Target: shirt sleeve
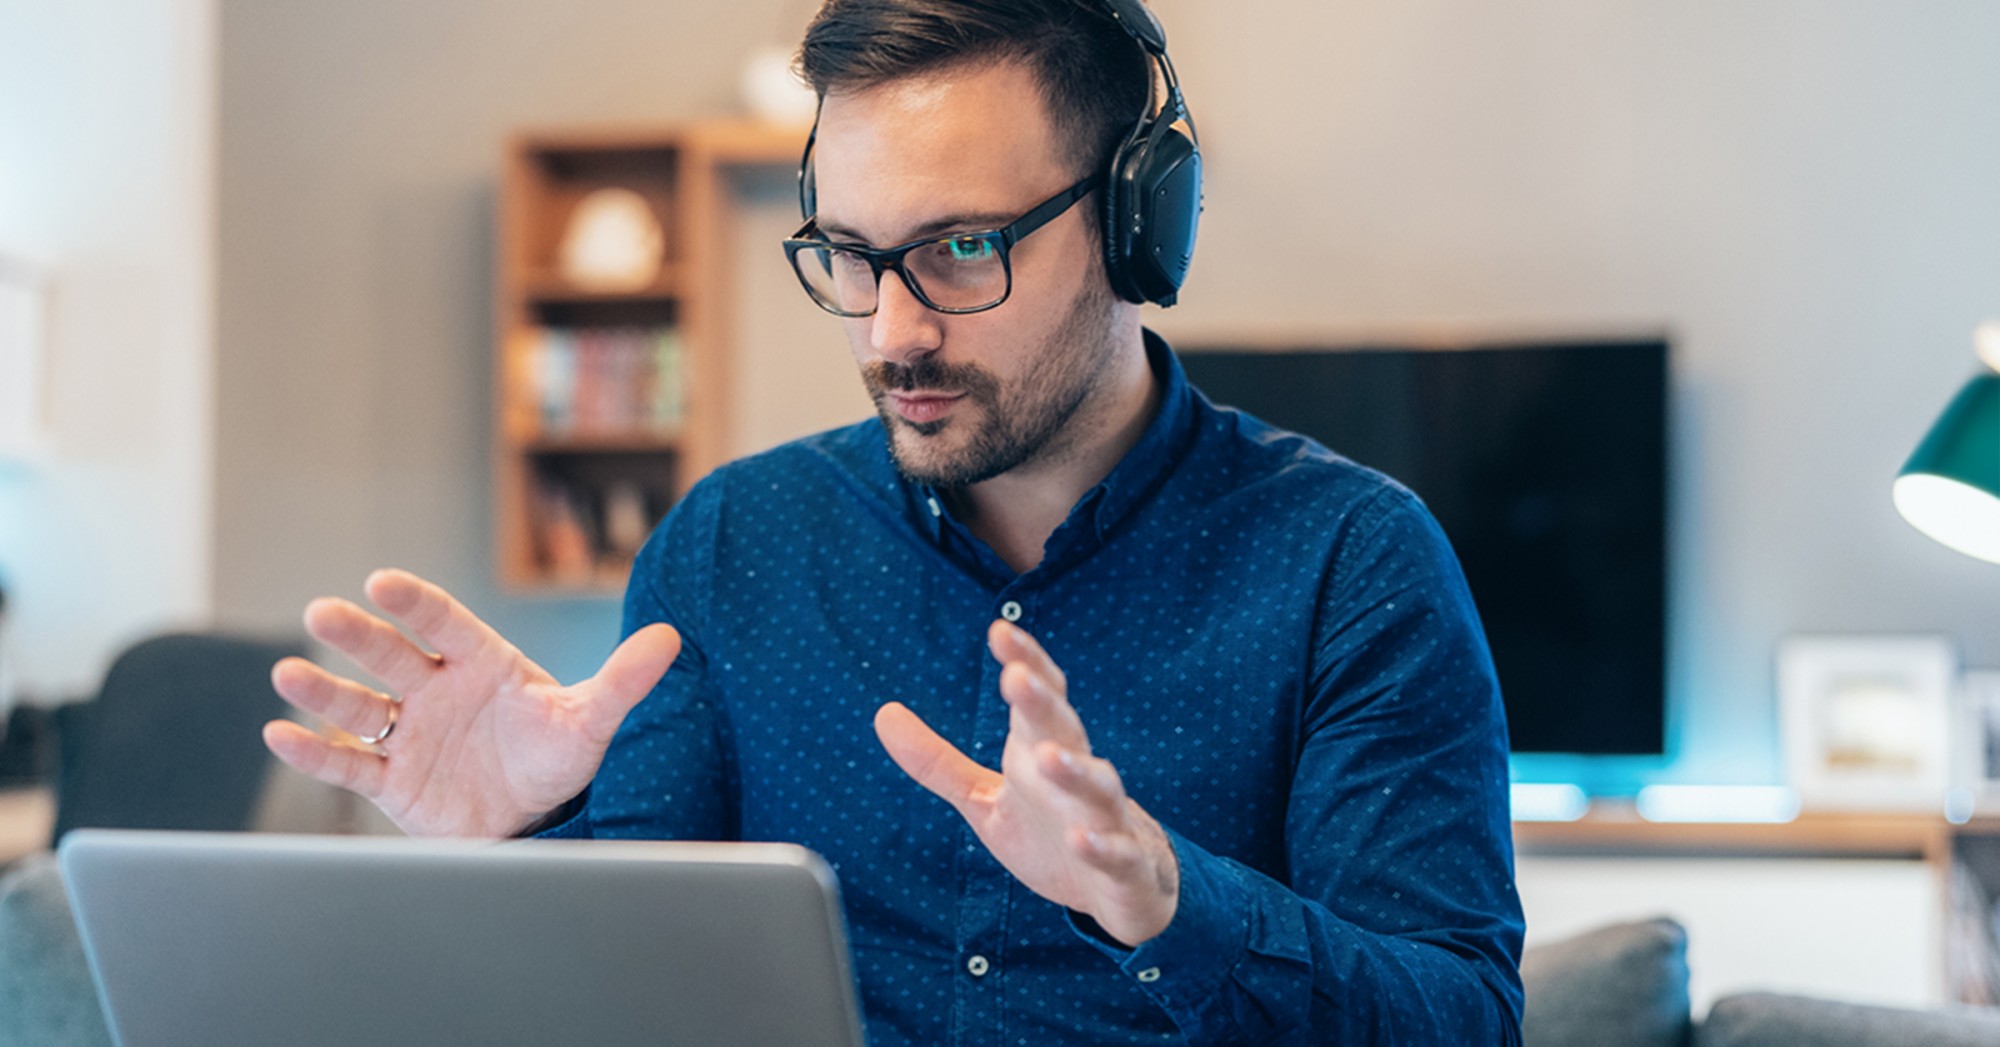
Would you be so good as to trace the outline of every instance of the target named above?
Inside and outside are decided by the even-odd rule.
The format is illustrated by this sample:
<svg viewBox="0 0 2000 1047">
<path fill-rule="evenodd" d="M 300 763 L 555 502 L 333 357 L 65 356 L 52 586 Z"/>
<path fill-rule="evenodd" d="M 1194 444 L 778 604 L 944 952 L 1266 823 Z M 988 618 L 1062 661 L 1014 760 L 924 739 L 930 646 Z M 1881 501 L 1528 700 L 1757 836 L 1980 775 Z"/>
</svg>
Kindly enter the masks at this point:
<svg viewBox="0 0 2000 1047">
<path fill-rule="evenodd" d="M 568 817 L 536 834 L 543 838 L 730 840 L 738 837 L 736 773 L 728 717 L 708 675 L 706 614 L 713 568 L 722 478 L 714 474 L 695 486 L 655 531 L 635 561 L 625 598 L 621 638 L 658 621 L 673 625 L 681 634 L 682 650 L 659 684 L 635 707 L 618 729 L 589 788 L 568 806 Z"/>
<path fill-rule="evenodd" d="M 1168 832 L 1180 866 L 1179 907 L 1168 929 L 1135 949 L 1122 949 L 1077 926 L 1174 1019 L 1191 1044 L 1519 1044 L 1523 995 L 1518 970 L 1523 923 L 1513 876 L 1504 713 L 1486 644 L 1460 569 L 1439 527 L 1413 495 L 1394 487 L 1359 512 L 1329 571 L 1314 632 L 1315 658 L 1296 775 L 1286 817 L 1287 883 Z"/>
</svg>

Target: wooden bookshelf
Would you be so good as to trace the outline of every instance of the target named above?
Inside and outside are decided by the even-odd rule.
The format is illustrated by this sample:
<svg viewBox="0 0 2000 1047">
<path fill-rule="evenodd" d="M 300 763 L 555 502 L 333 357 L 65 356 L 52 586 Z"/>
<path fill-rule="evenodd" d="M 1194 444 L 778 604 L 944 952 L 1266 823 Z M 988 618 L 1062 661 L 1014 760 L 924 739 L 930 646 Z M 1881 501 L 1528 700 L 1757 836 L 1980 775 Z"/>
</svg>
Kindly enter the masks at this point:
<svg viewBox="0 0 2000 1047">
<path fill-rule="evenodd" d="M 622 588 L 636 536 L 646 534 L 695 481 L 726 459 L 728 443 L 733 321 L 729 307 L 735 178 L 752 169 L 796 166 L 808 129 L 720 120 L 672 127 L 551 129 L 519 133 L 507 145 L 498 200 L 494 489 L 497 574 L 504 588 L 519 593 L 612 595 Z M 561 275 L 560 248 L 573 212 L 587 194 L 611 186 L 639 193 L 664 232 L 663 259 L 657 278 L 637 290 L 609 291 L 575 284 Z"/>
</svg>

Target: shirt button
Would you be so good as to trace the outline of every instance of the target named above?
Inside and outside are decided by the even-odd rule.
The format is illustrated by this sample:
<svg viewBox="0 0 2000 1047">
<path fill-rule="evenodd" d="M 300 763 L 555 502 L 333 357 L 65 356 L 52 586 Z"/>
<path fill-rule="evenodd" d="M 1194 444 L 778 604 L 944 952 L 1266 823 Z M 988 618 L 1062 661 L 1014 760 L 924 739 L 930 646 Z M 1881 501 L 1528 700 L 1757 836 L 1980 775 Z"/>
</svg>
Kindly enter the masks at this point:
<svg viewBox="0 0 2000 1047">
<path fill-rule="evenodd" d="M 974 955 L 968 960 L 967 969 L 974 977 L 983 977 L 990 969 L 989 961 L 982 955 Z"/>
<path fill-rule="evenodd" d="M 928 497 L 927 502 L 929 510 L 934 517 L 941 517 L 941 506 L 935 497 Z"/>
<path fill-rule="evenodd" d="M 1155 967 L 1149 967 L 1137 973 L 1137 980 L 1143 983 L 1149 983 L 1157 981 L 1161 975 L 1159 968 Z"/>
<path fill-rule="evenodd" d="M 1000 610 L 1001 616 L 1008 622 L 1018 622 L 1022 614 L 1022 608 L 1018 602 L 1010 600 L 1004 603 Z"/>
</svg>

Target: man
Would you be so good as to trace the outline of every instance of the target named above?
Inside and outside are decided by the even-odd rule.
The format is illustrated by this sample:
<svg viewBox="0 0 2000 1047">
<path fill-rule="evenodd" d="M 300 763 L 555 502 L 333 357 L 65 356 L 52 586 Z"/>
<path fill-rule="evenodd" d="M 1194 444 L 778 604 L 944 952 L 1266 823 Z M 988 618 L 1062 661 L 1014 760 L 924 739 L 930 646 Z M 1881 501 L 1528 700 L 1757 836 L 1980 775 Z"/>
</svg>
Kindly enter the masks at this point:
<svg viewBox="0 0 2000 1047">
<path fill-rule="evenodd" d="M 1301 438 L 1206 403 L 1108 280 L 1098 202 L 1106 158 L 1148 105 L 1151 62 L 1099 3 L 1076 0 L 831 0 L 808 32 L 801 63 L 821 96 L 808 224 L 790 246 L 802 281 L 843 324 L 881 417 L 720 468 L 675 508 L 636 563 L 626 601 L 626 638 L 595 678 L 563 688 L 439 589 L 400 571 L 371 575 L 368 596 L 433 648 L 430 654 L 351 602 L 315 600 L 306 625 L 394 688 L 396 699 L 294 659 L 273 673 L 286 698 L 377 745 L 339 744 L 283 721 L 266 729 L 270 748 L 303 772 L 361 792 L 411 833 L 792 840 L 820 851 L 840 874 L 871 1043 L 1518 1043 L 1520 914 L 1510 874 L 1504 730 L 1492 670 L 1461 575 L 1434 523 L 1408 491 Z"/>
</svg>

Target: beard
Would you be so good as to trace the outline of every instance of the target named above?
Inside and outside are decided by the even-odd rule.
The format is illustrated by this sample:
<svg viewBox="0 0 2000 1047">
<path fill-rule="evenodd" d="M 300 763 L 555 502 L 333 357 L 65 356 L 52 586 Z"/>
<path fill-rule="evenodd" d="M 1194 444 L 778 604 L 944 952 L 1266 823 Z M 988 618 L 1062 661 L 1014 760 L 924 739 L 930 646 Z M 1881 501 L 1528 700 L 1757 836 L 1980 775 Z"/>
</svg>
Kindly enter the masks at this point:
<svg viewBox="0 0 2000 1047">
<path fill-rule="evenodd" d="M 899 472 L 909 481 L 939 487 L 961 487 L 979 483 L 1067 448 L 1062 438 L 1083 405 L 1104 386 L 1116 354 L 1112 296 L 1108 285 L 1100 278 L 1086 281 L 1063 320 L 1034 347 L 1014 384 L 1010 388 L 985 369 L 970 363 L 945 363 L 928 353 L 905 365 L 879 360 L 864 367 L 863 379 L 888 435 L 890 452 Z M 962 406 L 950 417 L 928 422 L 911 422 L 893 411 L 887 394 L 919 390 L 963 394 Z M 955 431 L 966 434 L 955 445 L 950 437 Z"/>
</svg>

